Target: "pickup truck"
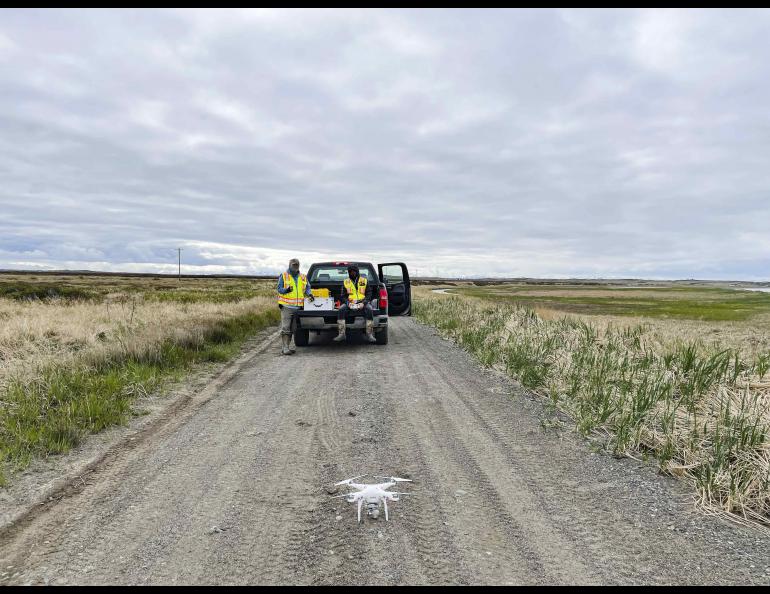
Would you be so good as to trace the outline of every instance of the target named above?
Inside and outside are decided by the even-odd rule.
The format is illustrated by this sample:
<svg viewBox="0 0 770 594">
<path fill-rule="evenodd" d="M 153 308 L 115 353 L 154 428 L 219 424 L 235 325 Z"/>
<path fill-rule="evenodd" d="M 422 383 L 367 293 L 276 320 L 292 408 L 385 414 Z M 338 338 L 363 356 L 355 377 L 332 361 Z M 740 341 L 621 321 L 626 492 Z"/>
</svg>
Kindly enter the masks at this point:
<svg viewBox="0 0 770 594">
<path fill-rule="evenodd" d="M 311 331 L 317 334 L 337 331 L 337 310 L 342 299 L 343 281 L 348 276 L 347 267 L 351 264 L 358 265 L 361 276 L 366 277 L 372 289 L 371 303 L 374 316 L 374 333 L 377 344 L 384 345 L 388 343 L 388 316 L 411 315 L 411 292 L 409 275 L 407 267 L 404 263 L 392 263 L 378 264 L 376 269 L 371 263 L 361 262 L 332 262 L 312 263 L 307 274 L 308 281 L 312 289 L 328 289 L 335 304 L 335 309 L 319 310 L 305 309 L 298 312 L 297 324 L 294 336 L 294 343 L 299 347 L 308 345 Z M 347 330 L 365 330 L 365 320 L 363 310 L 351 310 L 347 318 Z"/>
</svg>

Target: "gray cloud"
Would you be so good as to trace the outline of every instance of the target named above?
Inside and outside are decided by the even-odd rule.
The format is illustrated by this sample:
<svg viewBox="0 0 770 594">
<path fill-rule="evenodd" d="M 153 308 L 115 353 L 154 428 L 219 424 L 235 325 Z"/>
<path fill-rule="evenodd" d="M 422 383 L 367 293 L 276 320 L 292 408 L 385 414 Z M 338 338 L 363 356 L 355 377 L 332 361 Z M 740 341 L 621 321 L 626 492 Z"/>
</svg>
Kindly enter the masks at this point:
<svg viewBox="0 0 770 594">
<path fill-rule="evenodd" d="M 295 252 L 306 264 L 315 258 L 360 257 L 379 261 L 406 260 L 418 274 L 764 278 L 770 265 L 768 167 L 770 135 L 769 11 L 659 10 L 566 10 L 244 11 L 2 10 L 0 20 L 0 268 L 63 267 L 117 270 L 174 271 L 178 245 L 191 272 L 276 272 Z"/>
</svg>

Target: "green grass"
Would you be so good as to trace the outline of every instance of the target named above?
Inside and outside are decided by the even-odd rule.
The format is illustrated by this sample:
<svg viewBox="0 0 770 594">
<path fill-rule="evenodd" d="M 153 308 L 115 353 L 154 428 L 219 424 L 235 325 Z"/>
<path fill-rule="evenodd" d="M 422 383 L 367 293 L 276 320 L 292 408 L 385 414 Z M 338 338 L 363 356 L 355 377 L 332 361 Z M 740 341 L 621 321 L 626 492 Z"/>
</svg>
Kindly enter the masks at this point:
<svg viewBox="0 0 770 594">
<path fill-rule="evenodd" d="M 762 382 L 770 370 L 770 353 L 759 355 L 754 361 L 743 360 L 737 351 L 697 342 L 659 343 L 648 326 L 610 327 L 601 331 L 585 320 L 567 317 L 551 321 L 540 318 L 534 311 L 510 300 L 494 303 L 455 296 L 416 298 L 414 316 L 454 339 L 484 365 L 500 368 L 571 416 L 581 434 L 601 439 L 606 449 L 616 455 L 635 455 L 656 457 L 662 471 L 690 479 L 704 503 L 770 526 L 770 418 L 766 401 L 768 389 Z"/>
<path fill-rule="evenodd" d="M 605 297 L 548 295 L 544 296 L 522 295 L 521 291 L 535 290 L 546 292 L 550 290 L 595 291 L 598 287 L 523 287 L 493 285 L 487 288 L 473 287 L 463 287 L 452 289 L 454 293 L 481 298 L 492 301 L 504 301 L 520 303 L 532 307 L 542 307 L 567 312 L 594 315 L 612 315 L 659 318 L 690 319 L 708 321 L 737 321 L 746 320 L 758 314 L 770 314 L 770 293 L 730 290 L 715 288 L 684 288 L 638 289 L 660 293 L 654 297 L 634 297 L 624 296 L 625 289 L 609 289 L 617 292 L 617 296 Z"/>
<path fill-rule="evenodd" d="M 0 283 L 0 298 L 4 297 L 14 299 L 19 301 L 26 300 L 60 299 L 69 300 L 79 300 L 83 299 L 90 300 L 99 297 L 98 292 L 80 287 L 73 287 L 56 284 L 49 284 L 43 283 L 39 284 L 14 282 L 12 283 Z"/>
<path fill-rule="evenodd" d="M 160 389 L 169 381 L 180 377 L 196 363 L 227 361 L 238 353 L 244 341 L 258 331 L 278 322 L 278 309 L 272 309 L 262 313 L 254 313 L 207 324 L 197 342 L 176 342 L 169 340 L 159 345 L 151 346 L 137 355 L 121 352 L 92 364 L 84 362 L 73 368 L 53 365 L 41 370 L 33 381 L 12 380 L 0 400 L 0 486 L 7 481 L 7 471 L 17 471 L 27 466 L 33 458 L 67 452 L 81 441 L 86 434 L 99 432 L 107 427 L 125 423 L 132 415 L 132 403 L 136 398 Z"/>
<path fill-rule="evenodd" d="M 125 299 L 142 296 L 147 301 L 161 302 L 194 303 L 208 302 L 215 303 L 229 303 L 251 298 L 257 295 L 273 296 L 275 281 L 244 279 L 226 279 L 184 278 L 180 281 L 167 278 L 147 278 L 62 275 L 51 277 L 27 277 L 11 274 L 0 274 L 0 298 L 8 298 L 20 301 L 61 299 L 59 300 L 84 300 L 100 302 L 109 294 L 118 295 Z"/>
<path fill-rule="evenodd" d="M 149 301 L 164 302 L 187 303 L 201 303 L 205 302 L 214 303 L 226 303 L 235 302 L 251 298 L 258 294 L 263 294 L 263 292 L 258 292 L 252 289 L 242 289 L 236 290 L 232 289 L 214 290 L 187 290 L 183 289 L 173 290 L 160 290 L 146 293 L 145 300 Z"/>
</svg>

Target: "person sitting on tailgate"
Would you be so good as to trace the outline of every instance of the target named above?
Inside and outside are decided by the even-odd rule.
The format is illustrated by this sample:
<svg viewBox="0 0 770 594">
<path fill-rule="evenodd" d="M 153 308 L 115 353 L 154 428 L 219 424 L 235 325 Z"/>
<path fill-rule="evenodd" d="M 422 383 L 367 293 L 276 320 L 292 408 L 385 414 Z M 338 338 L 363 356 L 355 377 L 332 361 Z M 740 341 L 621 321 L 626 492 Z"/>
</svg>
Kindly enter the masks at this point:
<svg viewBox="0 0 770 594">
<path fill-rule="evenodd" d="M 357 307 L 350 308 L 360 304 L 366 320 L 366 340 L 371 343 L 377 342 L 374 333 L 373 310 L 369 302 L 372 297 L 372 290 L 367 281 L 366 277 L 361 276 L 357 265 L 352 264 L 347 267 L 348 276 L 343 283 L 341 305 L 338 311 L 338 336 L 333 339 L 338 342 L 346 339 L 346 318 L 351 309 L 357 309 Z"/>
</svg>

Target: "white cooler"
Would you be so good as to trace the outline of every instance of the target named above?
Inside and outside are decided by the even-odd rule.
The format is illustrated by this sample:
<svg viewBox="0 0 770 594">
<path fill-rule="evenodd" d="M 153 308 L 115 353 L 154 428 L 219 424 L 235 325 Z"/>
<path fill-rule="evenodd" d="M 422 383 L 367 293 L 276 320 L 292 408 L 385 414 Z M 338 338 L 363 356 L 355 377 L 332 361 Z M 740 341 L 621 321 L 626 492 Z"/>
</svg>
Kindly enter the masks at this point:
<svg viewBox="0 0 770 594">
<path fill-rule="evenodd" d="M 334 310 L 334 300 L 332 297 L 324 298 L 316 297 L 312 302 L 307 298 L 305 298 L 304 305 L 304 310 L 307 311 L 320 310 L 318 311 L 329 310 Z"/>
</svg>

